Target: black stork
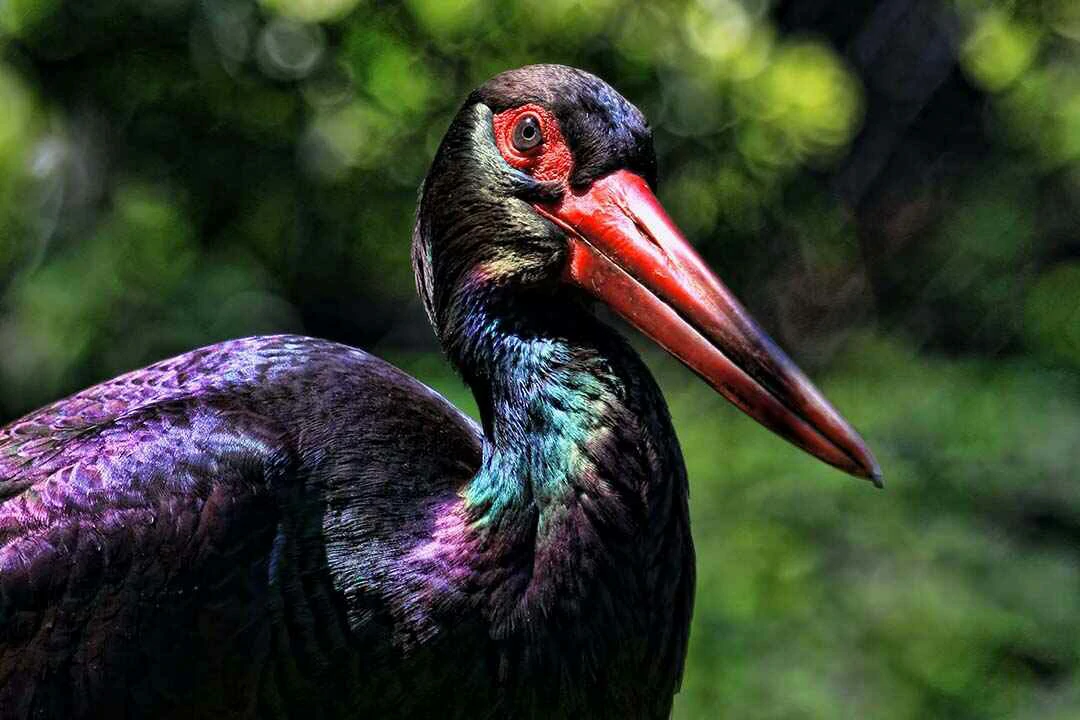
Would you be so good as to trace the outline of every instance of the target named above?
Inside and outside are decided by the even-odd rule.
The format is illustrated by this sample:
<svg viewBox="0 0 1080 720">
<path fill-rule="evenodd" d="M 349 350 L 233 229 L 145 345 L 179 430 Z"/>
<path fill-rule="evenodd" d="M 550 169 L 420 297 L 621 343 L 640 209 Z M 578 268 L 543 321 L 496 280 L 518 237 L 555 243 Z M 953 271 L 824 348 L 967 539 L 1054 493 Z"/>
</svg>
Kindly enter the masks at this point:
<svg viewBox="0 0 1080 720">
<path fill-rule="evenodd" d="M 539 64 L 500 74 L 470 95 L 443 139 L 421 191 L 412 254 L 420 294 L 442 346 L 475 395 L 483 421 L 479 427 L 432 390 L 383 361 L 347 346 L 295 336 L 257 337 L 206 347 L 103 383 L 24 417 L 0 431 L 0 714 L 5 718 L 663 718 L 669 715 L 686 654 L 695 577 L 684 465 L 664 400 L 645 366 L 622 338 L 589 313 L 588 302 L 597 298 L 677 357 L 743 411 L 813 455 L 851 474 L 879 483 L 879 468 L 861 439 L 765 334 L 697 256 L 658 203 L 651 134 L 641 113 L 603 81 L 583 71 Z"/>
</svg>

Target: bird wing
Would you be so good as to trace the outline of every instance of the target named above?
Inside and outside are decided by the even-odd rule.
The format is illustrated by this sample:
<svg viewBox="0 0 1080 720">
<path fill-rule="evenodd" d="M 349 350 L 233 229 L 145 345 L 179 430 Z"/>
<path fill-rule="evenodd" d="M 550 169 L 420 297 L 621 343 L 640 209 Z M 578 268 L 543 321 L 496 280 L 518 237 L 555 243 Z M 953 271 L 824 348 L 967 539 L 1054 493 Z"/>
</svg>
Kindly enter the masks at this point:
<svg viewBox="0 0 1080 720">
<path fill-rule="evenodd" d="M 291 561 L 287 528 L 329 489 L 305 490 L 319 467 L 368 467 L 333 480 L 351 488 L 367 503 L 401 507 L 466 479 L 479 459 L 477 427 L 437 394 L 383 362 L 354 349 L 324 341 L 282 336 L 234 341 L 199 350 L 117 378 L 42 409 L 0 430 L 0 707 L 13 708 L 12 716 L 82 716 L 90 712 L 79 703 L 94 701 L 94 717 L 113 699 L 122 717 L 161 706 L 162 696 L 197 687 L 200 703 L 224 713 L 252 711 L 228 704 L 257 698 L 266 670 L 258 658 L 270 655 L 281 607 L 293 590 L 274 586 L 282 564 L 315 562 L 315 576 L 325 577 L 325 549 Z M 406 485 L 393 471 L 399 465 L 416 480 Z M 446 448 L 443 453 L 419 452 L 434 443 Z M 324 587 L 315 594 L 325 598 L 334 593 Z"/>
<path fill-rule="evenodd" d="M 206 668 L 185 668 L 185 656 L 223 663 L 245 651 L 264 643 L 269 562 L 279 510 L 267 486 L 274 469 L 289 465 L 279 427 L 265 418 L 186 399 L 150 405 L 65 435 L 42 452 L 36 450 L 32 483 L 0 504 L 0 706 L 11 709 L 13 717 L 80 717 L 97 714 L 82 704 L 152 709 L 173 689 L 205 684 Z M 217 702 L 228 693 L 209 684 L 205 702 Z M 228 673 L 252 683 L 258 675 Z M 137 689 L 136 696 L 121 691 L 124 685 Z"/>
<path fill-rule="evenodd" d="M 179 400 L 227 393 L 257 376 L 255 359 L 262 352 L 277 349 L 289 342 L 319 342 L 303 338 L 279 336 L 236 340 L 196 350 L 123 375 L 41 408 L 0 429 L 0 500 L 20 492 L 34 482 L 50 475 L 76 459 L 81 449 L 85 450 L 91 446 L 78 442 L 125 416 L 134 416 L 146 408 Z"/>
</svg>

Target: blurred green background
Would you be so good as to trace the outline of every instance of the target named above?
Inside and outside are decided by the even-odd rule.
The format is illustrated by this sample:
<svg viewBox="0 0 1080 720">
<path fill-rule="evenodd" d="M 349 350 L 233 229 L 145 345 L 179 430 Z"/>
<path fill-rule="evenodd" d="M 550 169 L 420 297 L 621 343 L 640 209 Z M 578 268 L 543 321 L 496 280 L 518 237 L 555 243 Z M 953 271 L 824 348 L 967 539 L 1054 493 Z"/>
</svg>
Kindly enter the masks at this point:
<svg viewBox="0 0 1080 720">
<path fill-rule="evenodd" d="M 256 333 L 301 332 L 350 342 L 391 358 L 469 409 L 472 401 L 439 356 L 415 295 L 407 251 L 416 190 L 449 119 L 470 89 L 497 71 L 531 62 L 563 62 L 598 72 L 644 110 L 655 128 L 664 203 L 711 263 L 871 442 L 886 472 L 887 490 L 877 493 L 803 456 L 735 412 L 674 361 L 645 349 L 669 399 L 689 465 L 700 580 L 687 676 L 676 706 L 677 718 L 1080 718 L 1080 291 L 1080 5 L 1073 0 L 878 0 L 673 0 L 662 2 L 535 0 L 514 4 L 461 0 L 71 0 L 2 0 L 0 18 L 0 416 L 9 420 L 59 395 L 200 344 Z"/>
</svg>

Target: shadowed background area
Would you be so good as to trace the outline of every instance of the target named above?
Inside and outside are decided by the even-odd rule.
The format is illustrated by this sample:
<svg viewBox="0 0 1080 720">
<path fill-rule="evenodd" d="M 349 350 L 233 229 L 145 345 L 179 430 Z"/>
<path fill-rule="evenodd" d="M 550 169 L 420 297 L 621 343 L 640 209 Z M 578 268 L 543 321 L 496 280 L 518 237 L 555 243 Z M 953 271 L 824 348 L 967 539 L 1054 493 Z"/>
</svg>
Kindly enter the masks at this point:
<svg viewBox="0 0 1080 720">
<path fill-rule="evenodd" d="M 257 333 L 300 332 L 352 343 L 393 360 L 467 409 L 473 402 L 439 356 L 414 288 L 408 251 L 417 188 L 450 118 L 469 90 L 497 71 L 531 62 L 560 62 L 595 71 L 641 108 L 654 126 L 663 202 L 703 255 L 867 439 L 884 467 L 888 490 L 879 494 L 809 459 L 742 416 L 676 363 L 641 344 L 671 404 L 688 463 L 699 575 L 697 608 L 678 718 L 1076 718 L 1080 711 L 1080 238 L 1080 6 L 1072 0 L 854 0 L 672 0 L 668 2 L 541 0 L 498 6 L 477 0 L 411 0 L 403 5 L 356 0 L 0 0 L 0 418 L 7 420 L 86 385 L 199 345 Z"/>
</svg>

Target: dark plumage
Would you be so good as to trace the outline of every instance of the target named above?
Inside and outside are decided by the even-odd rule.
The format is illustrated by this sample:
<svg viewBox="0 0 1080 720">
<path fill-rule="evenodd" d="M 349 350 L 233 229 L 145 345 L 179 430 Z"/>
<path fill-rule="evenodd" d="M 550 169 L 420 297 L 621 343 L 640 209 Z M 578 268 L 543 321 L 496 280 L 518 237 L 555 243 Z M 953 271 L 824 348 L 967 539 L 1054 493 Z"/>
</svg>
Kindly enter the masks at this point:
<svg viewBox="0 0 1080 720">
<path fill-rule="evenodd" d="M 633 106 L 591 74 L 557 66 L 535 66 L 499 75 L 473 94 L 454 120 L 422 189 L 413 249 L 418 285 L 439 340 L 478 398 L 483 430 L 418 381 L 362 351 L 320 340 L 288 336 L 253 338 L 214 345 L 112 380 L 29 415 L 0 431 L 0 707 L 4 718 L 236 717 L 667 718 L 686 652 L 694 573 L 684 465 L 663 399 L 644 365 L 623 340 L 592 317 L 568 276 L 577 230 L 568 230 L 554 204 L 624 170 L 655 184 L 655 161 L 646 122 Z M 522 158 L 504 145 L 500 120 L 535 105 L 547 146 Z M 874 472 L 861 455 L 838 441 L 818 455 Z M 722 391 L 720 381 L 687 360 Z"/>
</svg>

